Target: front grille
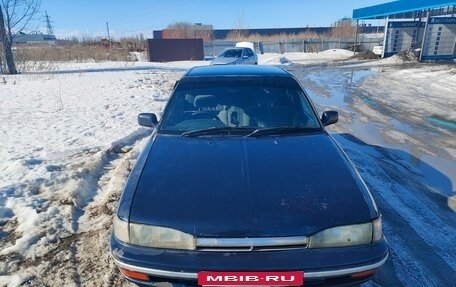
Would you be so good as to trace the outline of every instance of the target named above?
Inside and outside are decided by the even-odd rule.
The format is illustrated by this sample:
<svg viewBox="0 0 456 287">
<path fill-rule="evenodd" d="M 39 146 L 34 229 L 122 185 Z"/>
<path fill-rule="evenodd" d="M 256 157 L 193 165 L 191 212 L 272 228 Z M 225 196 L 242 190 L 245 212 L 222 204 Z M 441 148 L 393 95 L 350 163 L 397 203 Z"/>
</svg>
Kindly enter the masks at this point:
<svg viewBox="0 0 456 287">
<path fill-rule="evenodd" d="M 269 237 L 247 238 L 196 238 L 196 249 L 199 251 L 230 252 L 244 252 L 267 251 L 290 250 L 308 248 L 309 238 L 304 236 L 294 236 L 292 237 Z"/>
</svg>

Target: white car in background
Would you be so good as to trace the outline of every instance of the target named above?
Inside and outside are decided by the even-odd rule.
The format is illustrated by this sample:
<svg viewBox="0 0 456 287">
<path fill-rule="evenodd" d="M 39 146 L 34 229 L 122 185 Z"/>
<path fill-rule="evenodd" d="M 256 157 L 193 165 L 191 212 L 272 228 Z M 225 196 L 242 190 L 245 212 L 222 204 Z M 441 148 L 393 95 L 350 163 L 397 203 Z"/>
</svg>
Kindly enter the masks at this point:
<svg viewBox="0 0 456 287">
<path fill-rule="evenodd" d="M 247 64 L 258 65 L 258 55 L 254 52 L 253 43 L 247 42 L 240 42 L 236 44 L 236 47 L 227 48 L 220 53 L 216 58 L 211 61 L 211 65 L 226 65 L 243 64 Z"/>
<path fill-rule="evenodd" d="M 372 51 L 374 54 L 382 56 L 383 54 L 383 45 L 376 45 L 378 46 L 374 46 L 372 50 Z"/>
<path fill-rule="evenodd" d="M 249 48 L 253 51 L 255 50 L 254 48 L 254 44 L 251 42 L 239 42 L 234 46 L 239 47 L 245 48 Z"/>
</svg>

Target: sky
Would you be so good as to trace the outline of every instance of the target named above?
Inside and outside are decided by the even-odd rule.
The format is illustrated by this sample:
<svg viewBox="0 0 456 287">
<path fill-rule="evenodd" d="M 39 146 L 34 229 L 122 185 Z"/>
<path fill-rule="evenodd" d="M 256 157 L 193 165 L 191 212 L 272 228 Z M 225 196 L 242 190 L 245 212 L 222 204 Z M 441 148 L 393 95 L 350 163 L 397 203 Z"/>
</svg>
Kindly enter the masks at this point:
<svg viewBox="0 0 456 287">
<path fill-rule="evenodd" d="M 45 10 L 50 16 L 55 33 L 58 38 L 64 38 L 75 36 L 106 37 L 107 33 L 106 23 L 109 23 L 110 34 L 114 38 L 142 33 L 147 37 L 152 37 L 153 31 L 164 29 L 170 24 L 176 22 L 183 22 L 210 24 L 215 29 L 248 28 L 260 28 L 311 27 L 328 26 L 332 23 L 344 17 L 351 17 L 353 9 L 391 2 L 390 0 L 263 0 L 252 0 L 248 1 L 236 0 L 134 0 L 127 1 L 113 0 L 79 0 L 75 1 L 59 0 L 41 0 L 41 11 L 36 20 L 30 28 L 45 33 L 47 28 L 44 19 Z"/>
</svg>

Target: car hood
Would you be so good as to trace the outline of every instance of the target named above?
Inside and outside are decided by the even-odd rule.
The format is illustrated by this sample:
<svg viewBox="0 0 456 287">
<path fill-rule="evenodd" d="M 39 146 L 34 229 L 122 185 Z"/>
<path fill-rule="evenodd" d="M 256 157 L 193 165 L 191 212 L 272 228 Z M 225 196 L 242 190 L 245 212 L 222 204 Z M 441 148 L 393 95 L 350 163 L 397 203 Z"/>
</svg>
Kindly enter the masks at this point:
<svg viewBox="0 0 456 287">
<path fill-rule="evenodd" d="M 215 65 L 231 64 L 235 62 L 240 58 L 230 57 L 218 57 L 214 59 L 213 59 L 211 63 L 214 65 Z"/>
<path fill-rule="evenodd" d="M 249 237 L 309 235 L 326 228 L 343 225 L 368 222 L 374 217 L 376 212 L 370 200 L 369 193 L 344 155 L 329 135 L 323 133 L 313 135 L 278 137 L 246 138 L 194 138 L 165 135 L 159 135 L 155 137 L 138 183 L 130 209 L 130 221 L 139 223 L 170 227 L 201 237 Z"/>
</svg>

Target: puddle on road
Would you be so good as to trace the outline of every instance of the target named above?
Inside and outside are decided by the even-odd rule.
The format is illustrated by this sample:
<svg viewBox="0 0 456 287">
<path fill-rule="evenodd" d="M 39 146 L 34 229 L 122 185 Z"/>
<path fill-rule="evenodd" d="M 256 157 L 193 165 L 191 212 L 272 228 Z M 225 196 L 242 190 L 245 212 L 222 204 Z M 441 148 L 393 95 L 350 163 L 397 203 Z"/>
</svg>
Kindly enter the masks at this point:
<svg viewBox="0 0 456 287">
<path fill-rule="evenodd" d="M 393 129 L 398 131 L 403 132 L 407 134 L 414 134 L 412 133 L 416 132 L 416 127 L 398 120 L 394 118 L 393 117 L 390 121 L 390 122 L 392 125 Z"/>
<path fill-rule="evenodd" d="M 353 70 L 349 71 L 335 70 L 320 70 L 312 74 L 307 74 L 301 78 L 305 77 L 308 80 L 321 87 L 328 89 L 329 96 L 323 96 L 318 93 L 313 91 L 311 86 L 306 88 L 311 98 L 317 103 L 322 106 L 337 107 L 341 108 L 345 110 L 350 110 L 353 103 L 353 99 L 349 91 L 361 81 L 367 77 L 374 75 L 376 72 L 370 69 L 364 69 L 360 70 Z M 363 100 L 370 105 L 375 106 L 376 102 L 366 96 Z"/>
<path fill-rule="evenodd" d="M 356 136 L 365 141 L 369 143 L 379 143 L 384 141 L 379 130 L 383 127 L 375 123 L 366 123 L 362 122 L 357 118 L 356 117 L 350 125 L 349 123 L 349 127 L 356 135 Z M 371 125 L 375 125 L 376 127 L 374 130 Z"/>
<path fill-rule="evenodd" d="M 351 121 L 340 122 L 357 137 L 366 143 L 403 151 L 409 155 L 405 160 L 420 171 L 424 176 L 423 180 L 427 183 L 442 191 L 445 195 L 451 195 L 456 189 L 456 175 L 454 171 L 456 167 L 455 163 L 437 140 L 445 135 L 437 129 L 424 127 L 420 124 L 410 123 L 403 119 L 394 117 L 395 115 L 385 109 L 369 96 L 357 90 L 357 86 L 366 78 L 375 75 L 376 71 L 369 69 L 351 70 L 328 67 L 327 70 L 308 71 L 299 75 L 308 85 L 309 81 L 312 85 L 305 87 L 320 113 L 329 108 L 336 109 L 345 114 L 353 115 Z M 353 106 L 356 98 L 361 100 L 372 108 L 388 117 L 388 122 L 365 122 L 366 116 L 360 114 Z M 431 116 L 424 120 L 431 124 L 454 132 L 456 128 L 456 123 L 444 119 L 437 116 Z M 445 184 L 435 176 L 437 170 L 444 174 L 449 180 Z M 395 139 L 395 131 L 399 132 L 412 139 L 415 143 L 399 138 Z M 319 95 L 318 90 L 328 92 L 329 96 Z M 429 149 L 434 155 L 428 154 L 423 148 Z M 392 139 L 385 138 L 386 133 Z"/>
<path fill-rule="evenodd" d="M 307 91 L 313 102 L 319 105 L 329 107 L 337 107 L 341 108 L 345 110 L 349 109 L 349 108 L 352 103 L 352 99 L 350 98 L 346 98 L 342 96 L 341 97 L 339 93 L 331 93 L 331 97 L 324 97 L 320 96 L 316 93 L 309 89 L 307 89 Z"/>
<path fill-rule="evenodd" d="M 337 107 L 347 110 L 351 109 L 351 105 L 353 104 L 353 99 L 347 91 L 351 90 L 352 86 L 356 84 L 365 78 L 374 74 L 375 72 L 369 69 L 370 70 L 354 70 L 347 72 L 343 72 L 339 70 L 320 70 L 313 73 L 308 73 L 304 76 L 300 77 L 311 81 L 314 84 L 320 87 L 325 87 L 329 96 L 321 95 L 315 87 L 306 87 L 307 92 L 314 102 L 322 106 Z"/>
<path fill-rule="evenodd" d="M 351 73 L 350 81 L 352 84 L 356 84 L 367 77 L 371 76 L 375 74 L 375 71 L 374 71 L 370 69 L 365 69 L 361 70 L 352 70 Z"/>
</svg>

